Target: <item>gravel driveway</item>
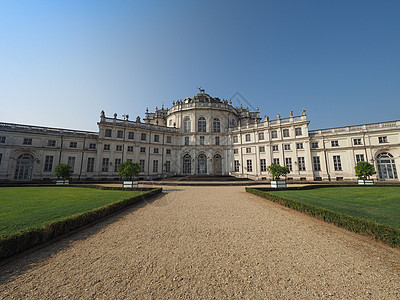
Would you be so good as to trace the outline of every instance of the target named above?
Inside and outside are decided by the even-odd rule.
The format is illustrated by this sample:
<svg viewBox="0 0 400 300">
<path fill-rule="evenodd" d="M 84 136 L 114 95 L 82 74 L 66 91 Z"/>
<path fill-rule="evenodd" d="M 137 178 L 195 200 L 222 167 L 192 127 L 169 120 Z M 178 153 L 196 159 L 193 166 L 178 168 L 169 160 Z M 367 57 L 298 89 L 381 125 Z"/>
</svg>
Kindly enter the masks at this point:
<svg viewBox="0 0 400 300">
<path fill-rule="evenodd" d="M 109 299 L 144 298 L 148 299 L 211 298 L 235 298 L 256 299 L 267 298 L 300 299 L 321 298 L 340 299 L 349 298 L 400 299 L 400 249 L 394 249 L 281 206 L 245 192 L 243 187 L 164 187 L 166 193 L 153 201 L 138 205 L 65 239 L 20 258 L 0 268 L 0 298 L 53 299 L 57 298 L 80 299 Z"/>
</svg>

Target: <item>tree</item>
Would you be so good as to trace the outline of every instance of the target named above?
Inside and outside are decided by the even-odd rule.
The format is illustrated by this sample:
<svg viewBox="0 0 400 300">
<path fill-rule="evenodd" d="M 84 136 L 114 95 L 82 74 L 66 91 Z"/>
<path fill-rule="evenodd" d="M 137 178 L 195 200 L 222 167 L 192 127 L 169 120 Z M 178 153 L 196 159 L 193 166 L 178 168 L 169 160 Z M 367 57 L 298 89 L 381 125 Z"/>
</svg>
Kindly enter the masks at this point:
<svg viewBox="0 0 400 300">
<path fill-rule="evenodd" d="M 280 176 L 286 176 L 290 171 L 288 167 L 286 166 L 280 166 L 279 164 L 275 163 L 274 163 L 267 167 L 267 170 L 271 175 L 274 181 L 275 180 L 279 180 Z"/>
<path fill-rule="evenodd" d="M 61 178 L 64 180 L 66 180 L 70 178 L 73 172 L 72 168 L 69 164 L 63 163 L 59 163 L 55 168 L 54 174 L 59 178 Z"/>
<path fill-rule="evenodd" d="M 132 182 L 132 178 L 138 176 L 140 172 L 141 168 L 139 163 L 138 162 L 126 161 L 118 165 L 118 174 L 126 179 L 130 179 Z"/>
<path fill-rule="evenodd" d="M 364 161 L 359 161 L 355 167 L 355 170 L 356 176 L 360 178 L 361 179 L 369 178 L 371 176 L 376 173 L 375 169 L 373 165 L 369 163 Z"/>
</svg>

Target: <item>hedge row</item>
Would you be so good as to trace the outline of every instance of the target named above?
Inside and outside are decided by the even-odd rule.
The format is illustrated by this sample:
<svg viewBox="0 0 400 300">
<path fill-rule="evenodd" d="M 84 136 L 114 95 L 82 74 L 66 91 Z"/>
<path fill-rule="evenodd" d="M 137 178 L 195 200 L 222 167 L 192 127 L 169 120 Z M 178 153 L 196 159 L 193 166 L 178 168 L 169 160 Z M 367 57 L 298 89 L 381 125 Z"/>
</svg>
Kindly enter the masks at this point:
<svg viewBox="0 0 400 300">
<path fill-rule="evenodd" d="M 296 210 L 321 219 L 327 222 L 335 224 L 337 226 L 345 228 L 350 231 L 365 235 L 367 235 L 384 242 L 393 247 L 400 246 L 400 230 L 389 226 L 382 225 L 338 212 L 327 209 L 304 203 L 291 199 L 268 193 L 269 188 L 246 188 L 246 192 L 248 192 Z M 292 188 L 296 190 L 300 188 Z"/>
<path fill-rule="evenodd" d="M 28 230 L 19 232 L 9 236 L 0 239 L 0 260 L 1 260 L 43 243 L 47 242 L 55 238 L 70 232 L 78 228 L 105 217 L 123 209 L 131 205 L 142 201 L 162 192 L 162 188 L 132 188 L 128 190 L 143 191 L 148 191 L 147 193 L 113 203 L 97 208 L 87 212 L 81 213 L 68 217 L 62 220 L 52 222 L 47 224 L 40 228 L 35 228 Z M 94 186 L 94 188 L 113 190 L 117 189 L 121 190 L 123 188 L 103 187 Z M 88 188 L 92 186 L 84 186 Z"/>
</svg>

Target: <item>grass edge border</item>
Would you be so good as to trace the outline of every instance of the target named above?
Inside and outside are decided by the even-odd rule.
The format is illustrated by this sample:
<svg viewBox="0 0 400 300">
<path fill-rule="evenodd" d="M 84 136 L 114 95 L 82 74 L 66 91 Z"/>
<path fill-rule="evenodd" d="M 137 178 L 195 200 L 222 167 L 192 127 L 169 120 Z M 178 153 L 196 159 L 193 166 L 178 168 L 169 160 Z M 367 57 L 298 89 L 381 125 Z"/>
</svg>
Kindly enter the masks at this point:
<svg viewBox="0 0 400 300">
<path fill-rule="evenodd" d="M 247 187 L 244 189 L 248 192 L 287 207 L 314 217 L 356 233 L 368 236 L 385 243 L 392 247 L 400 247 L 400 230 L 390 226 L 379 224 L 356 217 L 345 214 L 316 206 L 288 198 L 268 193 L 268 188 L 251 188 Z"/>
<path fill-rule="evenodd" d="M 51 222 L 41 227 L 22 231 L 0 238 L 0 262 L 20 253 L 62 236 L 82 227 L 90 224 L 110 215 L 120 211 L 127 207 L 150 198 L 162 192 L 162 188 L 131 188 L 109 187 L 90 185 L 69 185 L 69 187 L 81 187 L 98 189 L 111 190 L 138 191 L 146 191 L 148 192 L 134 197 L 124 199 L 98 207 L 88 211 L 69 216 L 61 220 Z"/>
</svg>

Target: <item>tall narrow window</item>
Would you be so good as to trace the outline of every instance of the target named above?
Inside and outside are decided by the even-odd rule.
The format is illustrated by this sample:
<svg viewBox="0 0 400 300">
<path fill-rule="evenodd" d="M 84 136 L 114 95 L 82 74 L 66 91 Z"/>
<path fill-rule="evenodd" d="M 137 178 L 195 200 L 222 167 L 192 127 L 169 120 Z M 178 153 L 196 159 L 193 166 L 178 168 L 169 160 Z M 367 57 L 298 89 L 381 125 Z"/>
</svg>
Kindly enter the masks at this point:
<svg viewBox="0 0 400 300">
<path fill-rule="evenodd" d="M 140 165 L 140 172 L 144 172 L 145 168 L 145 160 L 142 159 L 139 161 Z"/>
<path fill-rule="evenodd" d="M 252 172 L 252 160 L 247 160 L 247 172 Z"/>
<path fill-rule="evenodd" d="M 206 132 L 206 119 L 204 117 L 200 117 L 198 121 L 198 132 Z"/>
<path fill-rule="evenodd" d="M 321 157 L 315 156 L 313 158 L 314 171 L 321 171 L 320 158 Z"/>
<path fill-rule="evenodd" d="M 264 159 L 260 159 L 260 170 L 261 172 L 265 172 L 266 170 L 266 160 Z"/>
<path fill-rule="evenodd" d="M 53 161 L 53 156 L 46 156 L 45 158 L 44 171 L 52 171 Z"/>
<path fill-rule="evenodd" d="M 199 141 L 200 141 L 200 145 L 204 145 L 204 136 L 200 136 Z"/>
<path fill-rule="evenodd" d="M 335 171 L 341 171 L 342 169 L 341 161 L 340 156 L 333 156 L 334 166 Z"/>
<path fill-rule="evenodd" d="M 285 158 L 285 165 L 290 169 L 288 170 L 292 171 L 292 159 L 290 158 Z"/>
<path fill-rule="evenodd" d="M 115 161 L 114 168 L 114 172 L 118 172 L 118 167 L 120 163 L 121 165 L 121 159 L 120 158 L 116 158 Z"/>
<path fill-rule="evenodd" d="M 234 172 L 239 172 L 239 168 L 240 164 L 239 165 L 239 160 L 235 160 L 234 163 Z"/>
<path fill-rule="evenodd" d="M 218 133 L 220 132 L 220 119 L 216 118 L 214 118 L 213 123 L 213 132 Z"/>
<path fill-rule="evenodd" d="M 102 172 L 108 172 L 109 158 L 103 158 L 102 163 Z"/>
<path fill-rule="evenodd" d="M 165 164 L 165 172 L 167 172 L 167 173 L 171 172 L 171 161 L 166 161 Z"/>
<path fill-rule="evenodd" d="M 299 171 L 304 171 L 306 170 L 305 161 L 304 157 L 298 157 L 298 163 Z"/>
<path fill-rule="evenodd" d="M 158 173 L 158 160 L 153 160 L 153 173 Z"/>
<path fill-rule="evenodd" d="M 68 157 L 68 164 L 71 166 L 72 170 L 73 171 L 74 171 L 75 159 L 75 157 Z"/>
<path fill-rule="evenodd" d="M 215 137 L 215 145 L 220 145 L 220 137 Z"/>
<path fill-rule="evenodd" d="M 87 163 L 87 172 L 93 172 L 94 170 L 94 166 L 95 158 L 91 157 L 89 157 Z"/>
<path fill-rule="evenodd" d="M 191 122 L 190 118 L 185 118 L 184 121 L 184 132 L 186 133 L 191 132 Z"/>
</svg>

